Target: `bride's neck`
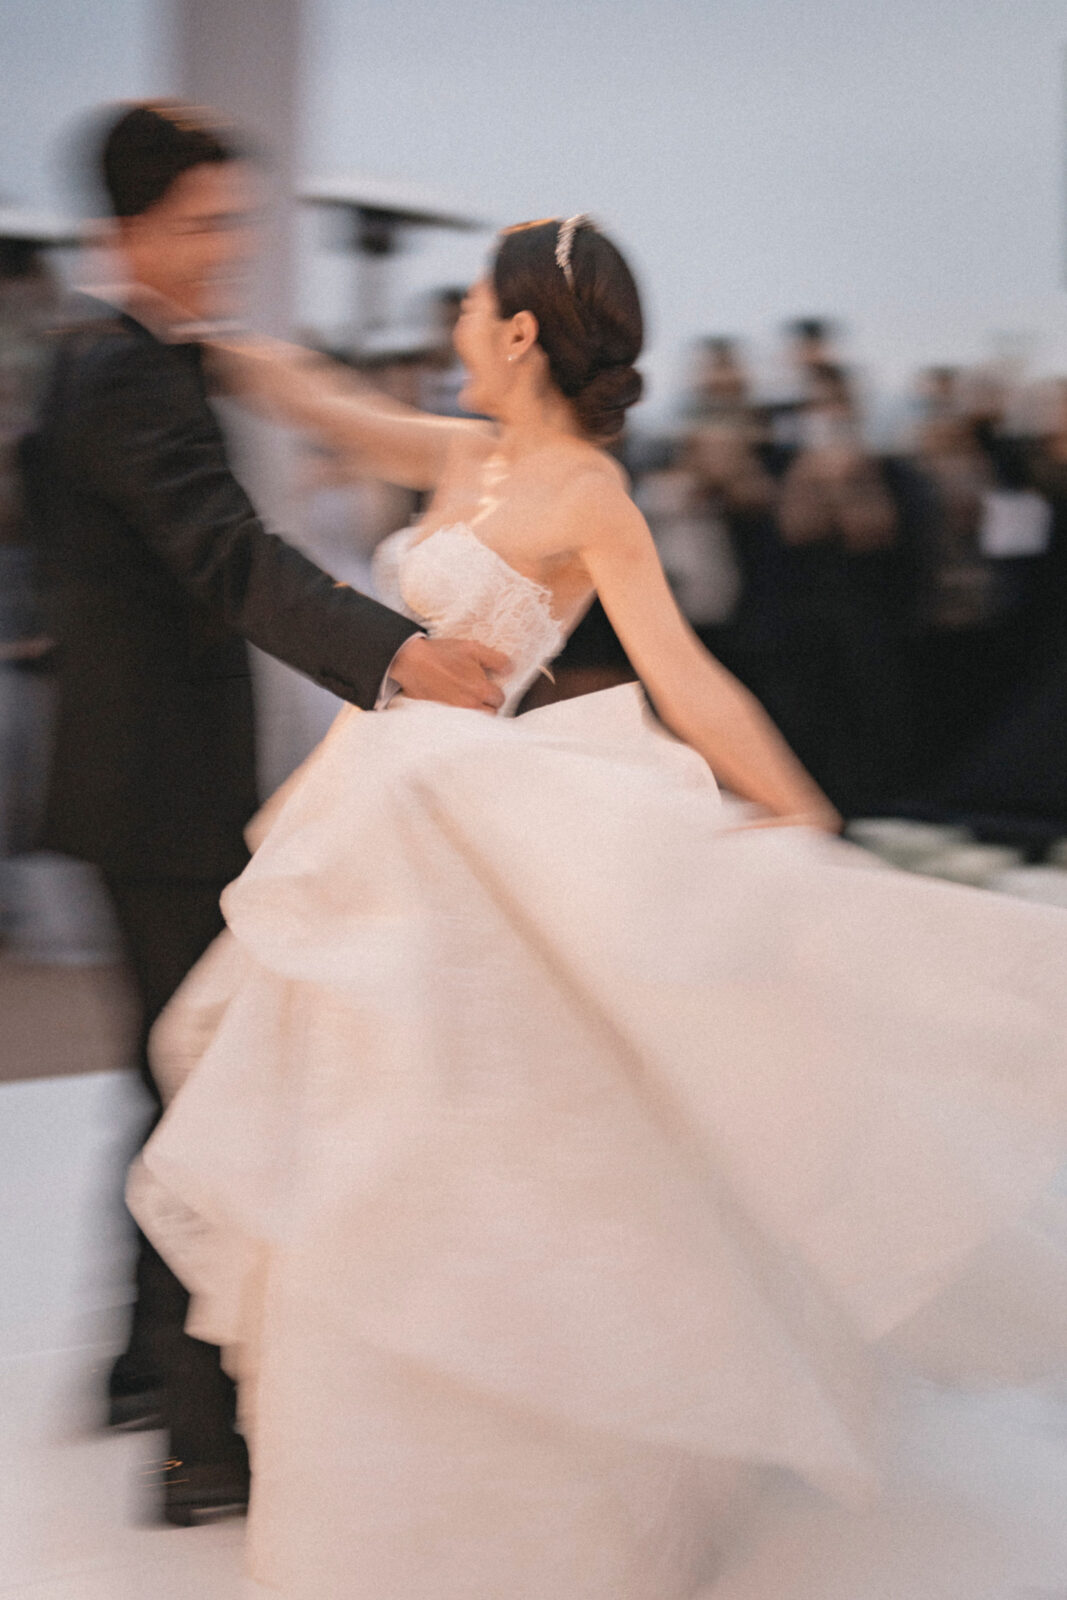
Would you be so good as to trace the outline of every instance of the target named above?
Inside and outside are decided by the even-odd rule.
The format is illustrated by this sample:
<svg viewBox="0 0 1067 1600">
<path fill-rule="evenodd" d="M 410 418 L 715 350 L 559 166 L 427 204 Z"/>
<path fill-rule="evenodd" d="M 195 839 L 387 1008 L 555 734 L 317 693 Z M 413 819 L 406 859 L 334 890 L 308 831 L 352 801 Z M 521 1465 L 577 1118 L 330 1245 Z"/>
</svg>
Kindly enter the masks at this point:
<svg viewBox="0 0 1067 1600">
<path fill-rule="evenodd" d="M 504 456 L 514 460 L 557 442 L 581 440 L 584 436 L 579 426 L 571 403 L 556 391 L 538 392 L 531 389 L 509 395 L 506 406 L 502 407 L 496 418 L 499 429 L 498 450 Z"/>
</svg>

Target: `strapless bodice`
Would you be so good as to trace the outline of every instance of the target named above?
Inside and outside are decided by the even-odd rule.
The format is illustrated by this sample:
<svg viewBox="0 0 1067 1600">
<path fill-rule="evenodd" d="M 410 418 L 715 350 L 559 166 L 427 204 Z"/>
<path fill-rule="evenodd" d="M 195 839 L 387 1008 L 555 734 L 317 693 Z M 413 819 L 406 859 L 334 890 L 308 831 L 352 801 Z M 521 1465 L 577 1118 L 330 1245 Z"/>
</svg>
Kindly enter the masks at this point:
<svg viewBox="0 0 1067 1600">
<path fill-rule="evenodd" d="M 463 523 L 455 523 L 425 535 L 418 524 L 404 528 L 383 541 L 374 555 L 374 575 L 380 598 L 422 624 L 431 636 L 474 639 L 506 654 L 512 668 L 504 682 L 504 714 L 513 712 L 539 670 L 561 650 L 566 632 L 552 611 L 551 591 L 516 570 Z"/>
</svg>

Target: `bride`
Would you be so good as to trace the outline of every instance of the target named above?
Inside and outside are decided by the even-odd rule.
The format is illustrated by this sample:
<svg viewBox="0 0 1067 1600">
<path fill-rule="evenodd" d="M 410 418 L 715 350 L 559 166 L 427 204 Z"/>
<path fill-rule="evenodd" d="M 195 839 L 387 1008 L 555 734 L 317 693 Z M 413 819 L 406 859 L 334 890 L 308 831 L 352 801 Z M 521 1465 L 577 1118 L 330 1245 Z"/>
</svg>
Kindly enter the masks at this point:
<svg viewBox="0 0 1067 1600">
<path fill-rule="evenodd" d="M 640 392 L 641 304 L 624 258 L 587 218 L 510 229 L 464 304 L 455 343 L 468 375 L 464 404 L 493 423 L 430 418 L 364 391 L 304 353 L 263 340 L 223 353 L 239 393 L 431 498 L 422 520 L 382 547 L 379 580 L 431 633 L 477 638 L 508 656 L 504 712 L 509 713 L 598 592 L 661 720 L 633 684 L 514 718 L 394 697 L 384 714 L 343 710 L 324 742 L 257 818 L 253 862 L 222 899 L 228 927 L 161 1019 L 154 1051 L 173 1100 L 131 1183 L 138 1219 L 193 1291 L 191 1331 L 228 1348 L 253 1456 L 250 1570 L 284 1600 L 895 1600 L 1000 1600 L 1035 1583 L 1035 1532 L 1001 1504 L 967 1508 L 929 1466 L 931 1378 L 1030 1378 L 1060 1356 L 1066 1281 L 1046 1202 L 1067 1129 L 1065 915 L 872 867 L 837 840 L 835 813 L 748 693 L 701 648 L 680 618 L 620 468 L 604 450 Z"/>
</svg>

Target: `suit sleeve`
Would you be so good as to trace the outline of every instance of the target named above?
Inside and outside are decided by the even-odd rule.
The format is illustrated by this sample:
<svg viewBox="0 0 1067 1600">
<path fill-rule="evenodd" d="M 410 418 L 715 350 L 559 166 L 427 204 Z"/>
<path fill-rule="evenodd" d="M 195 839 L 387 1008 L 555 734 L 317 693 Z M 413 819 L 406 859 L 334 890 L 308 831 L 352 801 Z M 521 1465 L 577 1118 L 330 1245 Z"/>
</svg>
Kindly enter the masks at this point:
<svg viewBox="0 0 1067 1600">
<path fill-rule="evenodd" d="M 182 584 L 226 626 L 348 701 L 373 710 L 395 653 L 418 626 L 333 578 L 283 539 L 267 531 L 230 469 L 223 435 L 195 377 L 163 346 L 113 339 L 90 354 L 83 367 L 76 397 L 77 466 L 94 490 L 116 508 Z"/>
</svg>

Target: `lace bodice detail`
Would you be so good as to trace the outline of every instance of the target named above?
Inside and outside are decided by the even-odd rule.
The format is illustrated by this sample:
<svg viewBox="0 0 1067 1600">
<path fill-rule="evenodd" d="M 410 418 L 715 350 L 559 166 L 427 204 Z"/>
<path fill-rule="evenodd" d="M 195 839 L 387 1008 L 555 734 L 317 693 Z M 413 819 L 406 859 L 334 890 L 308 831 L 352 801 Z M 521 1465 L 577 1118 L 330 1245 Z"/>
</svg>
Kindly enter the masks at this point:
<svg viewBox="0 0 1067 1600">
<path fill-rule="evenodd" d="M 566 634 L 553 612 L 549 590 L 520 573 L 480 539 L 466 523 L 456 523 L 424 536 L 418 524 L 401 530 L 381 543 L 374 555 L 374 576 L 381 599 L 421 623 L 431 636 L 475 639 L 508 655 L 513 667 L 505 682 L 505 713 L 513 711 L 540 669 L 560 651 Z"/>
</svg>

